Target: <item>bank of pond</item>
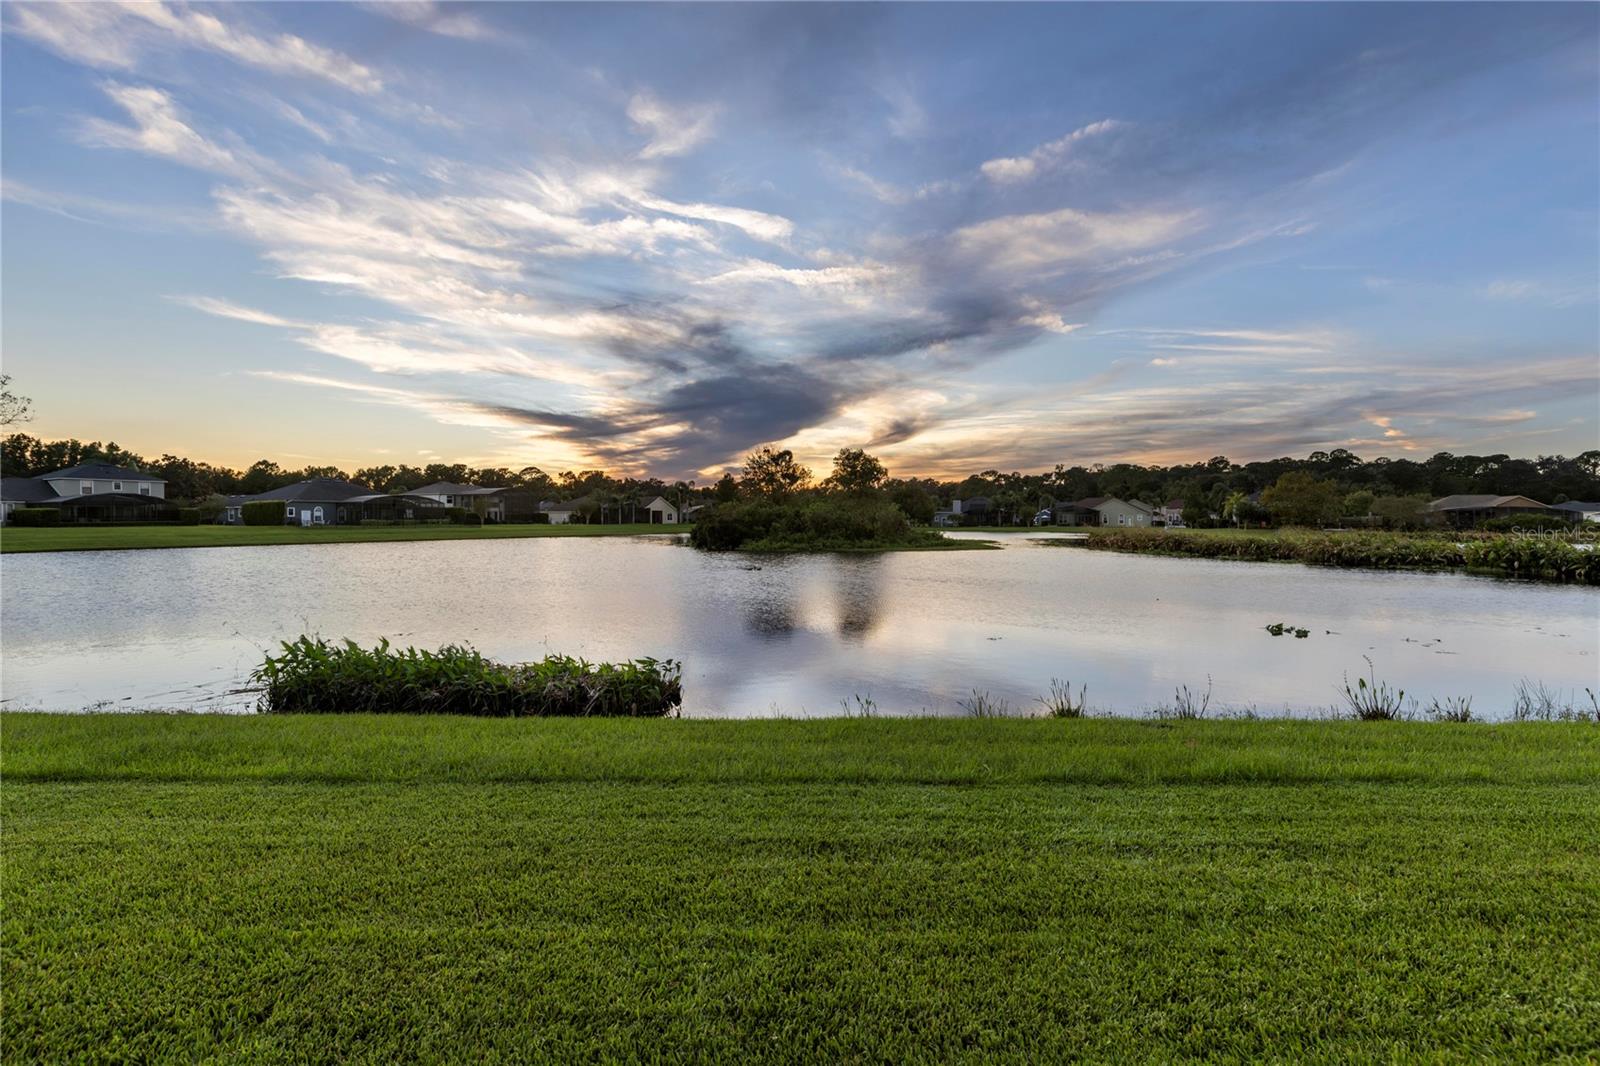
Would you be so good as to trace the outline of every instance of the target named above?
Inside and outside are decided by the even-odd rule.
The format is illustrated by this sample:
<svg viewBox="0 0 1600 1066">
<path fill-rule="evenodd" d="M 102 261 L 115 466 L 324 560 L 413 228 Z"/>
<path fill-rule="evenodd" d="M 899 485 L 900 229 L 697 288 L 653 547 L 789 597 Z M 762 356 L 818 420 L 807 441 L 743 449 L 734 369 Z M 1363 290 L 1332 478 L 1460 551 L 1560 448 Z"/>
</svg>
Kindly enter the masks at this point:
<svg viewBox="0 0 1600 1066">
<path fill-rule="evenodd" d="M 1580 539 L 1581 532 L 1566 536 L 1523 534 L 1404 533 L 1300 530 L 1228 531 L 1133 529 L 1094 529 L 1077 538 L 1052 540 L 1050 544 L 1116 552 L 1259 562 L 1284 561 L 1324 566 L 1390 569 L 1463 569 L 1490 574 L 1550 581 L 1600 585 L 1600 556 L 1594 539 Z"/>
<path fill-rule="evenodd" d="M 561 655 L 524 663 L 499 663 L 462 644 L 432 650 L 393 647 L 387 639 L 368 649 L 351 640 L 335 642 L 304 636 L 281 644 L 279 653 L 267 655 L 250 679 L 259 690 L 258 712 L 276 714 L 434 714 L 485 717 L 669 717 L 682 710 L 681 666 L 677 661 L 642 658 L 616 663 L 596 663 Z M 1468 696 L 1434 696 L 1428 703 L 1377 677 L 1367 661 L 1367 676 L 1345 677 L 1341 705 L 1329 709 L 1328 716 L 1366 721 L 1423 720 L 1457 722 L 1481 721 Z M 964 717 L 976 718 L 1046 717 L 1068 719 L 1102 717 L 1091 710 L 1086 687 L 1056 678 L 1031 705 L 1017 705 L 978 689 L 956 702 Z M 1518 682 L 1507 717 L 1514 721 L 1600 721 L 1600 698 L 1593 689 L 1566 693 L 1527 679 Z M 1213 708 L 1210 682 L 1204 689 L 1176 686 L 1171 699 L 1150 711 L 1148 717 L 1167 720 L 1196 720 L 1212 717 L 1271 718 Z M 839 710 L 844 717 L 879 717 L 880 709 L 870 697 L 842 697 Z"/>
</svg>

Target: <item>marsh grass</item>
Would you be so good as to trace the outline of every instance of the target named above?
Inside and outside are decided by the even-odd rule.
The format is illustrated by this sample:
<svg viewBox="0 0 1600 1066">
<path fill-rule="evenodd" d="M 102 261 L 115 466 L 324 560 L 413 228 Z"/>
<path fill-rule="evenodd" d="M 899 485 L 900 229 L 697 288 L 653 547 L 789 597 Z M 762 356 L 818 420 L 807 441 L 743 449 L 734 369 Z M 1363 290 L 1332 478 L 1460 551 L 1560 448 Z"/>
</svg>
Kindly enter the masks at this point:
<svg viewBox="0 0 1600 1066">
<path fill-rule="evenodd" d="M 1472 699 L 1469 695 L 1460 697 L 1445 697 L 1442 701 L 1436 697 L 1428 708 L 1427 717 L 1433 721 L 1446 722 L 1471 722 L 1477 720 L 1472 713 Z"/>
</svg>

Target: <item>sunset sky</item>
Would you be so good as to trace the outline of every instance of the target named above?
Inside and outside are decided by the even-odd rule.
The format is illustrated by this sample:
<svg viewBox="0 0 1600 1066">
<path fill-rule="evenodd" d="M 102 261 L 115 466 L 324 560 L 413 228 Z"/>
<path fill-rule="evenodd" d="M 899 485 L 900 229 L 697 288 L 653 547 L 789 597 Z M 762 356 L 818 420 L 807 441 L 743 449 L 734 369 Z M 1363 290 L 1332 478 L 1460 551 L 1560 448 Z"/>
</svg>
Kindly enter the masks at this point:
<svg viewBox="0 0 1600 1066">
<path fill-rule="evenodd" d="M 818 465 L 841 446 L 867 445 L 898 474 L 1047 469 L 1057 463 L 1271 457 L 1344 446 L 1365 457 L 1461 452 L 1574 453 L 1600 446 L 1600 5 L 993 6 L 11 5 L 3 7 L 3 366 L 38 410 L 27 430 L 243 466 L 265 455 L 288 465 L 436 462 L 710 476 L 761 443 L 783 443 Z"/>
</svg>

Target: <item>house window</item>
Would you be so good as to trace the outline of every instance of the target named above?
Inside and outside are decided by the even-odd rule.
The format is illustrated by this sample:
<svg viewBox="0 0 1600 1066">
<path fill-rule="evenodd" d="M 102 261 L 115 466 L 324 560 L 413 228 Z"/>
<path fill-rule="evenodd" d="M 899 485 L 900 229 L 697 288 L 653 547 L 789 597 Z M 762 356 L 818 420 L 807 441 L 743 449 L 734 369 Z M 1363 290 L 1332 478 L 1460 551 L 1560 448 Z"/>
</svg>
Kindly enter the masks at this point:
<svg viewBox="0 0 1600 1066">
<path fill-rule="evenodd" d="M 149 485 L 141 485 L 139 488 L 139 494 L 147 496 L 150 495 L 150 489 Z"/>
<path fill-rule="evenodd" d="M 312 520 L 313 524 L 323 524 L 324 520 L 324 513 L 322 507 L 318 506 L 313 509 L 312 516 Z"/>
<path fill-rule="evenodd" d="M 291 518 L 297 517 L 296 509 L 293 507 L 286 507 L 286 517 Z"/>
<path fill-rule="evenodd" d="M 118 481 L 113 481 L 113 491 L 120 492 L 123 487 L 122 482 Z"/>
</svg>

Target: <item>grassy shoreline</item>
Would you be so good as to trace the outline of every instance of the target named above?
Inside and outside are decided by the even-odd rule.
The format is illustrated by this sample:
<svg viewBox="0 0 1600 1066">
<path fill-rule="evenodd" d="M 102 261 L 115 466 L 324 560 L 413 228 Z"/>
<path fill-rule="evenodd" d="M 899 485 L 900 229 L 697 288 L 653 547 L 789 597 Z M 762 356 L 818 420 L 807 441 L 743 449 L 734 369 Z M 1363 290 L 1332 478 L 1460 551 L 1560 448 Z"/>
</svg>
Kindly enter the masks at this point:
<svg viewBox="0 0 1600 1066">
<path fill-rule="evenodd" d="M 844 720 L 755 722 L 11 715 L 0 716 L 4 753 L 4 1041 L 19 1062 L 92 1057 L 345 1060 L 1014 1061 L 1292 1058 L 1304 1061 L 1586 1058 L 1600 1048 L 1600 853 L 1592 848 L 1600 799 L 1600 732 L 1591 725 L 1422 726 L 1410 723 Z"/>
<path fill-rule="evenodd" d="M 538 524 L 389 526 L 370 525 L 305 527 L 285 526 L 122 526 L 25 528 L 5 527 L 0 530 L 0 553 L 188 548 L 411 541 L 508 539 L 554 537 L 636 536 L 650 534 L 686 534 L 689 527 L 637 523 L 616 525 Z"/>
<path fill-rule="evenodd" d="M 1310 565 L 1359 568 L 1429 570 L 1463 569 L 1471 572 L 1546 581 L 1600 585 L 1600 551 L 1591 551 L 1551 538 L 1360 531 L 1326 532 L 1292 529 L 1258 531 L 1123 529 L 1088 529 L 1082 537 L 1047 541 L 1054 546 L 1129 553 L 1256 562 L 1297 562 Z"/>
<path fill-rule="evenodd" d="M 688 534 L 689 526 L 636 523 L 612 525 L 534 525 L 508 524 L 477 527 L 452 525 L 430 526 L 325 526 L 319 527 L 263 526 L 130 526 L 30 528 L 0 527 L 0 553 L 25 553 L 354 543 L 539 538 L 572 538 Z M 948 540 L 940 544 L 878 545 L 803 549 L 808 551 L 855 552 L 971 550 L 995 547 L 991 542 Z M 798 550 L 779 547 L 769 551 Z"/>
</svg>

